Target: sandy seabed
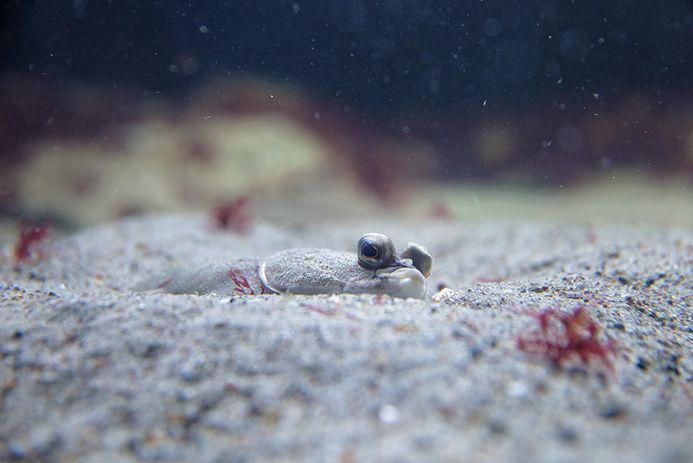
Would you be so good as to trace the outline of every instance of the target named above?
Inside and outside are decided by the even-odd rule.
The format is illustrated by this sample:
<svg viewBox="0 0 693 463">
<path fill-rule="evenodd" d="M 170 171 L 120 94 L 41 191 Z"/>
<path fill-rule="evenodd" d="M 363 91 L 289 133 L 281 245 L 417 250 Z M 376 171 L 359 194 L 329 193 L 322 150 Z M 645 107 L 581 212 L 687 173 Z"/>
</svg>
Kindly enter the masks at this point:
<svg viewBox="0 0 693 463">
<path fill-rule="evenodd" d="M 94 227 L 52 242 L 43 261 L 14 268 L 8 247 L 0 269 L 0 460 L 105 462 L 162 461 L 250 462 L 255 461 L 396 462 L 438 461 L 573 462 L 596 461 L 686 462 L 693 453 L 693 390 L 693 233 L 690 228 L 563 225 L 549 222 L 439 221 L 421 227 L 407 221 L 330 222 L 312 226 L 283 227 L 259 223 L 245 236 L 217 230 L 203 216 L 174 215 L 135 218 Z M 371 231 L 387 232 L 399 246 L 411 240 L 427 245 L 436 259 L 430 283 L 434 293 L 440 284 L 451 288 L 433 300 L 405 300 L 369 295 L 290 296 L 225 294 L 198 296 L 135 290 L 141 282 L 178 266 L 232 265 L 240 259 L 259 258 L 289 247 L 326 247 L 350 251 L 361 234 Z M 518 349 L 517 339 L 537 329 L 536 312 L 551 306 L 567 312 L 582 304 L 601 327 L 600 339 L 617 343 L 611 366 L 575 362 L 559 368 Z"/>
</svg>

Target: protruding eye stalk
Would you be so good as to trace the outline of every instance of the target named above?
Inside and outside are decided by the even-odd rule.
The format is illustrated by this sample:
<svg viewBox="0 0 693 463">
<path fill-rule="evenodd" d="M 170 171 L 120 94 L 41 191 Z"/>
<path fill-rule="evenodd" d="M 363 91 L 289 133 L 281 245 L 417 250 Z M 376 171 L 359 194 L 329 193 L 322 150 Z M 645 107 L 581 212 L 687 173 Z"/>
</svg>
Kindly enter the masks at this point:
<svg viewBox="0 0 693 463">
<path fill-rule="evenodd" d="M 373 270 L 388 266 L 393 263 L 396 257 L 394 244 L 390 238 L 385 235 L 377 233 L 367 233 L 359 239 L 357 247 L 358 262 L 362 267 Z"/>
<path fill-rule="evenodd" d="M 398 258 L 394 245 L 391 239 L 385 235 L 377 233 L 369 233 L 364 235 L 359 239 L 357 247 L 358 262 L 362 267 L 373 270 L 381 269 L 387 267 L 402 266 L 404 267 L 413 265 L 418 270 L 426 277 L 430 276 L 432 268 L 432 257 L 426 248 L 415 243 L 408 243 L 404 250 Z M 401 261 L 400 259 L 407 259 L 411 261 L 411 265 Z"/>
<path fill-rule="evenodd" d="M 415 243 L 410 242 L 399 256 L 403 259 L 409 259 L 412 261 L 412 265 L 416 268 L 427 278 L 431 275 L 433 260 L 429 251 L 424 247 Z"/>
</svg>

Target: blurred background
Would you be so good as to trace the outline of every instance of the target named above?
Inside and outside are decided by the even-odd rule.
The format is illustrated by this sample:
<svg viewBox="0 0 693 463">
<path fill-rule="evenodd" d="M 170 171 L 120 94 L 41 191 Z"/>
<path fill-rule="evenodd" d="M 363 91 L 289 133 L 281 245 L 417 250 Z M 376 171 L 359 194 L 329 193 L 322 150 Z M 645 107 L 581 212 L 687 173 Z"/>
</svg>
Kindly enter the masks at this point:
<svg viewBox="0 0 693 463">
<path fill-rule="evenodd" d="M 0 77 L 0 214 L 5 225 L 24 217 L 71 229 L 132 214 L 175 211 L 243 213 L 257 218 L 298 222 L 372 214 L 406 216 L 419 220 L 496 218 L 630 221 L 691 225 L 693 216 L 693 7 L 690 2 L 515 1 L 341 0 L 165 1 L 9 0 L 2 3 Z"/>
</svg>

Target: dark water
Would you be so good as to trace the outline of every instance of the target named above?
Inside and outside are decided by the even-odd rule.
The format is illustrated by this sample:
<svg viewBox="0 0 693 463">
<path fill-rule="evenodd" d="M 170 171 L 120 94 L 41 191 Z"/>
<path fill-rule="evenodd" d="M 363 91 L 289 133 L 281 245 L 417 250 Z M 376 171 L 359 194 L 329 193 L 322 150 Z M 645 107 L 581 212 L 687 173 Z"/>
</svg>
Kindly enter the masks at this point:
<svg viewBox="0 0 693 463">
<path fill-rule="evenodd" d="M 666 95 L 691 91 L 693 71 L 693 13 L 690 2 L 510 1 L 453 2 L 409 0 L 261 1 L 157 1 L 145 2 L 76 0 L 68 2 L 30 1 L 5 3 L 4 69 L 29 70 L 63 82 L 76 79 L 119 85 L 133 85 L 156 94 L 175 94 L 219 74 L 254 75 L 300 84 L 324 100 L 335 100 L 387 117 L 412 111 L 479 111 L 484 100 L 488 111 L 525 110 L 529 107 L 560 102 L 570 105 L 592 105 L 594 92 L 606 100 L 636 92 Z"/>
</svg>

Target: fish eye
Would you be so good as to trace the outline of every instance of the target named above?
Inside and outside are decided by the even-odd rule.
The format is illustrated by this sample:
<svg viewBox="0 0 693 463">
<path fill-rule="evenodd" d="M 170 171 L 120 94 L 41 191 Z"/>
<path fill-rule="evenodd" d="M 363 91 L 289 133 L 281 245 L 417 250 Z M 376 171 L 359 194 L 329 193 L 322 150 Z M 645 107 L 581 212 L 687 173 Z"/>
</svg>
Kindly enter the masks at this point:
<svg viewBox="0 0 693 463">
<path fill-rule="evenodd" d="M 379 254 L 377 247 L 367 242 L 365 242 L 361 244 L 361 254 L 366 257 L 369 258 L 377 258 Z"/>
<path fill-rule="evenodd" d="M 387 236 L 376 233 L 368 233 L 360 238 L 357 248 L 358 261 L 361 266 L 368 269 L 378 269 L 389 265 L 395 257 L 395 249 L 393 243 Z"/>
</svg>

